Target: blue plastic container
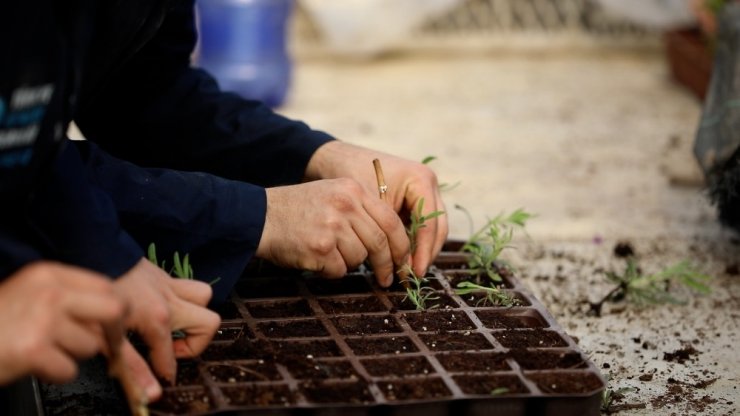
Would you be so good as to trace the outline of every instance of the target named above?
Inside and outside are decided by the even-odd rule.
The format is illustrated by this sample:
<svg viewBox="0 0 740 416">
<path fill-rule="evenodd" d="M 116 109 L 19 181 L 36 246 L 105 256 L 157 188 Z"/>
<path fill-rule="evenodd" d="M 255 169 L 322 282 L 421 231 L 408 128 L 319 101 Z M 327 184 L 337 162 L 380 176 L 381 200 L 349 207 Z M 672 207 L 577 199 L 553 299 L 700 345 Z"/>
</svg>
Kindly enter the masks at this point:
<svg viewBox="0 0 740 416">
<path fill-rule="evenodd" d="M 287 52 L 286 43 L 286 27 L 293 5 L 293 0 L 198 0 L 197 4 L 200 24 L 199 31 L 200 48 L 197 60 L 197 65 L 207 70 L 217 79 L 222 90 L 235 92 L 246 98 L 260 100 L 272 107 L 277 107 L 283 103 L 290 85 L 292 70 L 292 64 Z"/>
</svg>

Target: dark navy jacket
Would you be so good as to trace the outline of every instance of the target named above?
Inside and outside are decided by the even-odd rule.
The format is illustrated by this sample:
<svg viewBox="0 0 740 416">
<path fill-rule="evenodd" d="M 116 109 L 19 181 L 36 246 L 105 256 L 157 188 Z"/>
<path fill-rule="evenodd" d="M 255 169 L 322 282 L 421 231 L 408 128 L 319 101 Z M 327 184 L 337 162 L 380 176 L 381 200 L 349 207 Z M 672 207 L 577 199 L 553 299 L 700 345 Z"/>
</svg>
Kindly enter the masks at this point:
<svg viewBox="0 0 740 416">
<path fill-rule="evenodd" d="M 189 57 L 196 41 L 193 0 L 31 0 L 6 2 L 0 8 L 0 242 L 0 278 L 29 262 L 44 257 L 82 266 L 116 277 L 130 269 L 143 255 L 142 248 L 155 241 L 160 258 L 170 258 L 171 252 L 190 253 L 196 276 L 206 281 L 222 278 L 214 287 L 216 298 L 224 298 L 256 249 L 263 228 L 266 205 L 264 187 L 300 182 L 311 154 L 331 137 L 276 114 L 262 104 L 220 91 L 214 80 L 204 71 L 190 67 Z M 74 118 L 89 142 L 71 142 L 64 137 L 68 123 Z"/>
</svg>

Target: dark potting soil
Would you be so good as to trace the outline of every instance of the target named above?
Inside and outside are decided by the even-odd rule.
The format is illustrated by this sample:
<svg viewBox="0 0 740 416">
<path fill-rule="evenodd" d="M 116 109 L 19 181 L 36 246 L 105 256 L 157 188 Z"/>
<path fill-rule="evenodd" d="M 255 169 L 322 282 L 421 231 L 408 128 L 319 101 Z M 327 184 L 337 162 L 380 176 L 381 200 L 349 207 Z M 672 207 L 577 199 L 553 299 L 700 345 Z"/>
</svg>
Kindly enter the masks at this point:
<svg viewBox="0 0 740 416">
<path fill-rule="evenodd" d="M 474 312 L 486 328 L 493 329 L 537 328 L 544 328 L 549 326 L 544 318 L 536 312 L 532 311 L 525 313 L 520 313 L 504 310 L 484 310 Z"/>
<path fill-rule="evenodd" d="M 257 381 L 269 381 L 280 380 L 281 376 L 274 364 L 263 361 L 258 362 L 234 364 L 218 364 L 208 366 L 208 372 L 214 382 L 221 383 L 231 383 Z"/>
<path fill-rule="evenodd" d="M 301 300 L 278 302 L 247 303 L 246 306 L 251 316 L 258 319 L 269 318 L 281 318 L 304 317 L 312 316 L 312 312 L 306 300 L 302 298 Z"/>
<path fill-rule="evenodd" d="M 487 287 L 492 285 L 498 288 L 513 288 L 513 284 L 499 273 L 500 281 L 495 281 L 491 279 L 485 274 L 476 274 L 469 271 L 445 271 L 444 276 L 448 279 L 449 283 L 452 288 L 457 288 L 460 283 L 465 282 L 470 282 L 482 285 Z M 503 272 L 504 276 L 510 273 Z M 501 269 L 502 271 L 506 271 L 508 269 Z"/>
<path fill-rule="evenodd" d="M 461 297 L 466 304 L 471 307 L 485 307 L 508 308 L 514 306 L 531 306 L 530 302 L 522 295 L 517 292 L 507 290 L 505 292 L 509 297 L 513 298 L 513 305 L 491 303 L 487 298 L 487 294 L 483 292 L 474 292 L 465 295 L 461 295 Z"/>
<path fill-rule="evenodd" d="M 435 355 L 437 359 L 448 372 L 480 372 L 505 371 L 511 368 L 506 361 L 507 357 L 506 354 L 490 352 L 484 353 L 467 352 L 465 353 L 447 353 Z"/>
<path fill-rule="evenodd" d="M 561 369 L 569 369 L 586 368 L 587 365 L 580 353 L 572 351 L 559 352 L 555 351 L 527 350 L 513 349 L 507 355 L 511 357 L 519 364 L 521 368 L 528 370 Z"/>
<path fill-rule="evenodd" d="M 281 362 L 296 379 L 311 380 L 338 379 L 357 379 L 359 376 L 349 361 L 335 361 L 307 359 L 303 357 L 299 359 L 281 360 Z"/>
<path fill-rule="evenodd" d="M 403 332 L 401 328 L 397 323 L 395 318 L 391 315 L 361 315 L 357 316 L 342 316 L 331 319 L 340 334 L 345 335 L 368 335 L 375 334 L 396 333 Z"/>
<path fill-rule="evenodd" d="M 320 299 L 319 304 L 326 314 L 345 314 L 371 312 L 380 312 L 389 310 L 382 303 L 379 298 L 374 296 L 370 297 L 343 298 L 338 300 L 334 299 Z"/>
<path fill-rule="evenodd" d="M 300 391 L 308 401 L 316 403 L 351 403 L 356 404 L 369 403 L 374 400 L 367 387 L 366 383 L 362 382 L 340 383 L 312 382 L 305 382 L 300 385 Z"/>
<path fill-rule="evenodd" d="M 492 349 L 493 347 L 485 338 L 484 336 L 476 332 L 466 331 L 467 332 L 449 333 L 423 334 L 418 335 L 421 339 L 428 347 L 431 351 L 452 351 L 475 350 L 481 350 Z"/>
<path fill-rule="evenodd" d="M 267 338 L 287 338 L 310 337 L 315 337 L 328 336 L 329 334 L 320 321 L 313 319 L 307 320 L 300 320 L 285 322 L 274 322 L 259 323 L 258 328 Z"/>
<path fill-rule="evenodd" d="M 451 330 L 468 330 L 475 329 L 475 325 L 468 317 L 464 311 L 424 311 L 416 313 L 405 313 L 401 316 L 416 332 L 431 332 Z"/>
<path fill-rule="evenodd" d="M 435 378 L 421 380 L 381 382 L 379 386 L 386 399 L 391 401 L 414 400 L 439 398 L 450 397 L 452 394 L 441 379 Z"/>
<path fill-rule="evenodd" d="M 295 396 L 286 385 L 247 385 L 235 387 L 226 387 L 222 388 L 226 401 L 230 404 L 236 406 L 285 406 L 296 403 Z"/>
<path fill-rule="evenodd" d="M 449 295 L 439 292 L 433 295 L 439 299 L 431 299 L 426 302 L 426 306 L 427 310 L 432 309 L 442 309 L 459 308 L 458 304 Z M 389 295 L 388 298 L 397 310 L 401 310 L 408 311 L 417 309 L 415 304 L 404 295 Z"/>
<path fill-rule="evenodd" d="M 179 360 L 177 366 L 176 386 L 195 385 L 202 384 L 202 378 L 199 371 L 197 362 L 192 361 L 188 360 Z"/>
<path fill-rule="evenodd" d="M 413 343 L 408 337 L 379 337 L 375 338 L 363 337 L 361 338 L 354 338 L 346 339 L 346 342 L 356 355 L 361 356 L 383 354 L 403 354 L 419 351 Z"/>
<path fill-rule="evenodd" d="M 360 361 L 371 376 L 380 377 L 394 376 L 399 377 L 426 374 L 430 374 L 434 372 L 433 368 L 426 358 L 422 356 L 370 359 L 364 359 Z"/>
<path fill-rule="evenodd" d="M 464 393 L 474 395 L 484 395 L 489 397 L 493 394 L 502 396 L 516 394 L 528 393 L 529 391 L 526 387 L 516 376 L 502 375 L 466 375 L 462 376 L 454 376 L 453 378 L 460 387 Z"/>
<path fill-rule="evenodd" d="M 433 265 L 440 269 L 447 270 L 463 270 L 468 269 L 468 256 L 459 252 L 454 254 L 444 254 L 439 256 L 434 260 Z"/>
<path fill-rule="evenodd" d="M 219 328 L 214 336 L 213 341 L 229 341 L 234 340 L 240 337 L 248 337 L 253 338 L 254 336 L 248 326 L 244 325 L 243 326 L 233 327 L 223 327 Z"/>
<path fill-rule="evenodd" d="M 213 409 L 214 405 L 213 401 L 204 387 L 193 387 L 193 388 L 173 390 L 165 390 L 160 400 L 149 405 L 150 410 L 154 413 L 160 411 L 166 413 L 192 413 L 205 412 Z"/>
<path fill-rule="evenodd" d="M 527 377 L 536 383 L 540 390 L 546 393 L 561 394 L 576 394 L 589 393 L 601 389 L 603 385 L 600 379 L 595 375 L 591 373 L 564 373 L 544 373 L 527 375 Z"/>
<path fill-rule="evenodd" d="M 241 313 L 239 311 L 237 307 L 234 303 L 230 302 L 225 302 L 220 305 L 213 310 L 218 313 L 222 320 L 229 320 L 242 319 Z"/>
<path fill-rule="evenodd" d="M 539 329 L 533 329 L 531 330 L 514 330 L 496 331 L 492 334 L 502 346 L 509 348 L 535 348 L 564 347 L 568 344 L 555 332 Z"/>
<path fill-rule="evenodd" d="M 621 258 L 625 258 L 634 256 L 635 252 L 631 243 L 627 241 L 617 242 L 614 247 L 613 252 L 615 257 Z"/>
</svg>

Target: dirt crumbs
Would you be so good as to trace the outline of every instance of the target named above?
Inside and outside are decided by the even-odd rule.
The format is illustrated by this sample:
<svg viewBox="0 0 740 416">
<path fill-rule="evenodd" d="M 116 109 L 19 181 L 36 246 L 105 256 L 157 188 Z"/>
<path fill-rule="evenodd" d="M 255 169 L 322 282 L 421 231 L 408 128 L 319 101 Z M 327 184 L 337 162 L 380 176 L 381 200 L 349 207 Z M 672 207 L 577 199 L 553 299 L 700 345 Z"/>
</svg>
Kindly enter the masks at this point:
<svg viewBox="0 0 740 416">
<path fill-rule="evenodd" d="M 708 411 L 712 404 L 716 403 L 718 400 L 697 391 L 702 389 L 714 382 L 717 379 L 706 382 L 702 382 L 695 384 L 691 384 L 679 381 L 669 377 L 665 394 L 652 398 L 651 403 L 654 409 L 670 409 L 680 403 L 685 403 L 686 409 L 695 414 L 703 414 Z"/>
<path fill-rule="evenodd" d="M 698 355 L 700 352 L 693 347 L 693 346 L 689 344 L 685 344 L 683 347 L 673 352 L 667 352 L 663 354 L 663 360 L 670 362 L 677 362 L 684 365 L 686 361 L 695 361 L 692 357 Z"/>
</svg>

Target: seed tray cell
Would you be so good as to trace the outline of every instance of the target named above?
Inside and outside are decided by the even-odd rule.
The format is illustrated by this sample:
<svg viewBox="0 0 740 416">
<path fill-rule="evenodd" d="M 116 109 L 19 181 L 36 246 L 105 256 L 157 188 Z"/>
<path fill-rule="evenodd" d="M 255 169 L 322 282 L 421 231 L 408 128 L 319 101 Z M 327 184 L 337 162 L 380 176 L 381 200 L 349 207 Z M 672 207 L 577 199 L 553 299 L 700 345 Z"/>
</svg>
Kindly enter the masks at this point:
<svg viewBox="0 0 740 416">
<path fill-rule="evenodd" d="M 437 415 L 484 415 L 567 414 L 598 415 L 605 382 L 599 372 L 552 317 L 509 270 L 499 266 L 500 289 L 517 300 L 513 306 L 493 305 L 482 292 L 459 296 L 453 289 L 460 279 L 474 278 L 464 253 L 448 251 L 441 254 L 427 276 L 435 293 L 427 302 L 428 310 L 419 312 L 405 296 L 405 288 L 397 283 L 387 290 L 377 286 L 370 271 L 362 267 L 342 279 L 329 280 L 264 264 L 251 264 L 232 295 L 228 307 L 222 308 L 223 326 L 202 356 L 179 364 L 178 383 L 165 388 L 165 399 L 151 406 L 151 414 L 206 414 L 235 413 L 247 415 L 274 414 L 317 416 L 327 414 L 372 414 Z M 459 249 L 460 243 L 449 243 L 446 250 Z"/>
</svg>

